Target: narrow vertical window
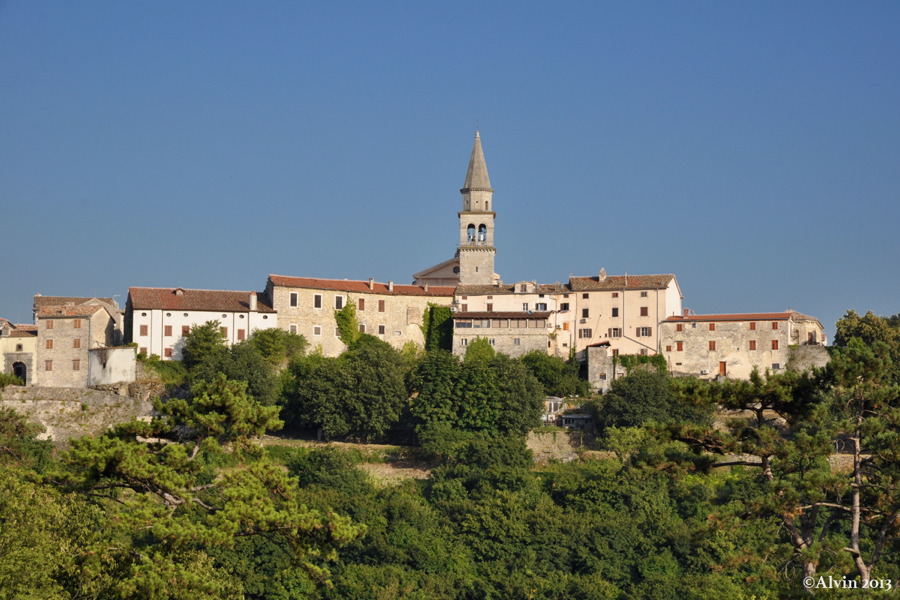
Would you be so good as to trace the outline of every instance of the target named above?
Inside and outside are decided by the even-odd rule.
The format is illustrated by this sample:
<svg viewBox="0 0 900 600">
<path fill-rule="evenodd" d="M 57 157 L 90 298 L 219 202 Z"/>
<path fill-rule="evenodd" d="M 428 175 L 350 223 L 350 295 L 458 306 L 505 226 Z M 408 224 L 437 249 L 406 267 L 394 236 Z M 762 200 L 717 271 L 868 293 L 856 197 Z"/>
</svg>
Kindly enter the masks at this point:
<svg viewBox="0 0 900 600">
<path fill-rule="evenodd" d="M 315 294 L 314 297 L 314 308 L 318 309 L 322 308 L 322 294 Z"/>
<path fill-rule="evenodd" d="M 291 292 L 290 295 L 290 306 L 293 307 L 297 307 L 298 305 L 298 293 L 296 292 Z"/>
</svg>

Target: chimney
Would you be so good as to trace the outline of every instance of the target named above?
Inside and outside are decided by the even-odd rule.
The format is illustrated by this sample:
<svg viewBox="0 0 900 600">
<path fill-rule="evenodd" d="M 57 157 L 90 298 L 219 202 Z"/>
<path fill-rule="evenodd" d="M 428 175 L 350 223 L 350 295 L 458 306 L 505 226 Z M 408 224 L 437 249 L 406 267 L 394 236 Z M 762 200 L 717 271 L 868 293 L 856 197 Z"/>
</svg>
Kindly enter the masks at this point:
<svg viewBox="0 0 900 600">
<path fill-rule="evenodd" d="M 426 281 L 423 286 L 424 291 L 427 292 L 428 290 L 428 284 Z"/>
<path fill-rule="evenodd" d="M 370 290 L 374 290 L 374 278 L 372 278 L 370 277 L 368 281 L 368 286 Z"/>
<path fill-rule="evenodd" d="M 393 292 L 394 290 L 394 283 L 393 281 L 389 281 L 388 286 L 388 290 L 389 292 Z"/>
<path fill-rule="evenodd" d="M 257 292 L 252 291 L 250 292 L 249 307 L 249 311 L 257 311 Z"/>
<path fill-rule="evenodd" d="M 174 293 L 175 295 L 180 297 L 184 295 L 184 289 L 180 288 L 176 288 L 174 291 Z"/>
<path fill-rule="evenodd" d="M 600 269 L 598 276 L 598 281 L 601 283 L 605 281 L 607 277 L 607 273 L 605 267 L 604 267 Z"/>
<path fill-rule="evenodd" d="M 683 317 L 686 318 L 688 317 L 690 313 L 690 309 L 688 308 L 684 308 L 683 311 Z"/>
</svg>

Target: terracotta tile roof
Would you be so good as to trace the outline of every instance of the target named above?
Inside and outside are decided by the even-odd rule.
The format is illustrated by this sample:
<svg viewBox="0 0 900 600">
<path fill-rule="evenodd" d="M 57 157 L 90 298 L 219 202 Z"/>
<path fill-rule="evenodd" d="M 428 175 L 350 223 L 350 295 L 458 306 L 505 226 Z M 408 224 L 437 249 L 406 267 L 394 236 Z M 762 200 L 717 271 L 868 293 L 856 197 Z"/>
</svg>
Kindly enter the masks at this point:
<svg viewBox="0 0 900 600">
<path fill-rule="evenodd" d="M 156 288 L 130 287 L 129 292 L 129 302 L 133 310 L 155 309 L 181 311 L 249 312 L 250 291 L 238 291 L 204 290 L 177 288 Z M 265 292 L 257 292 L 257 312 L 264 313 L 271 313 L 275 312 Z"/>
<path fill-rule="evenodd" d="M 569 288 L 573 291 L 579 291 L 627 289 L 664 289 L 671 283 L 675 276 L 671 274 L 658 274 L 654 275 L 638 275 L 608 276 L 601 282 L 598 277 L 569 277 Z"/>
<path fill-rule="evenodd" d="M 393 291 L 388 290 L 388 284 L 373 282 L 371 290 L 368 281 L 356 280 L 343 280 L 308 278 L 270 275 L 269 280 L 276 286 L 340 291 L 375 294 L 402 296 L 414 296 L 447 297 L 454 295 L 455 287 L 451 286 L 428 286 L 427 291 L 423 286 L 394 284 Z"/>
<path fill-rule="evenodd" d="M 46 306 L 73 305 L 77 305 L 100 302 L 109 304 L 115 306 L 116 304 L 113 298 L 79 297 L 66 297 L 52 296 L 34 295 L 34 309 L 37 310 Z"/>
<path fill-rule="evenodd" d="M 509 285 L 463 285 L 457 286 L 456 291 L 457 295 L 471 295 L 475 296 L 484 295 L 497 295 L 512 294 L 516 293 L 514 284 Z M 534 292 L 523 292 L 527 293 L 550 294 L 555 293 L 566 293 L 570 291 L 567 285 L 558 283 L 552 284 L 536 284 Z"/>
<path fill-rule="evenodd" d="M 13 338 L 22 338 L 37 337 L 37 330 L 36 326 L 30 326 L 22 325 L 15 328 L 17 329 L 10 330 L 8 337 Z"/>
<path fill-rule="evenodd" d="M 782 321 L 791 319 L 796 320 L 810 320 L 818 322 L 815 318 L 793 311 L 787 311 L 783 312 L 761 313 L 710 314 L 702 315 L 691 314 L 684 316 L 671 316 L 664 320 L 664 322 L 699 322 L 722 321 Z"/>
<path fill-rule="evenodd" d="M 452 314 L 452 319 L 463 318 L 477 318 L 482 319 L 486 318 L 503 319 L 511 318 L 520 319 L 547 319 L 552 314 L 548 312 L 482 312 L 456 312 Z"/>
<path fill-rule="evenodd" d="M 84 305 L 51 305 L 40 307 L 36 313 L 36 318 L 56 318 L 79 317 L 89 317 L 100 310 L 110 311 L 106 306 L 100 304 L 88 304 Z"/>
</svg>

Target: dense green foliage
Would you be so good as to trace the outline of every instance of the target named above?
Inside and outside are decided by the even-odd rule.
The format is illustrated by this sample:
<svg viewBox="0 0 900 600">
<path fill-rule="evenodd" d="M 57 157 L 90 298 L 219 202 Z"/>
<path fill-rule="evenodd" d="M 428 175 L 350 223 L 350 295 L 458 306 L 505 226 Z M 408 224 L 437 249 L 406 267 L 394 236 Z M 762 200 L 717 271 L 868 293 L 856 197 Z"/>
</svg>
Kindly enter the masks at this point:
<svg viewBox="0 0 900 600">
<path fill-rule="evenodd" d="M 532 351 L 521 357 L 521 362 L 541 384 L 546 395 L 562 397 L 587 397 L 591 395 L 591 386 L 586 380 L 579 377 L 579 365 L 574 360 L 566 361 L 558 357 L 548 355 L 545 351 Z"/>
<path fill-rule="evenodd" d="M 452 313 L 450 307 L 437 305 L 429 302 L 423 314 L 423 323 L 421 327 L 425 343 L 425 347 L 428 351 L 437 350 L 446 350 L 448 351 L 452 349 L 452 338 L 453 334 L 451 317 Z"/>
<path fill-rule="evenodd" d="M 370 336 L 360 335 L 341 358 L 253 348 L 270 367 L 285 362 L 283 415 L 349 438 L 381 439 L 413 427 L 430 470 L 427 480 L 385 484 L 361 469 L 366 452 L 332 447 L 260 446 L 258 436 L 280 426 L 279 408 L 256 399 L 248 382 L 196 375 L 221 352 L 214 343 L 197 346 L 188 397 L 156 402 L 153 421 L 121 424 L 100 437 L 83 437 L 55 457 L 35 428 L 11 410 L 0 410 L 0 589 L 4 598 L 336 600 L 615 599 L 764 599 L 804 597 L 803 576 L 900 581 L 900 394 L 890 320 L 848 315 L 828 366 L 810 373 L 754 373 L 749 381 L 670 379 L 653 369 L 635 368 L 598 403 L 606 457 L 536 467 L 523 435 L 539 413 L 543 389 L 571 373 L 554 361 L 510 359 L 481 348 L 463 361 L 446 351 L 399 352 Z M 876 591 L 816 590 L 817 598 L 868 597 Z M 715 404 L 726 409 L 713 424 L 710 410 Z"/>
<path fill-rule="evenodd" d="M 18 377 L 12 374 L 6 373 L 0 373 L 0 390 L 1 390 L 8 385 L 24 385 L 24 382 Z"/>
</svg>

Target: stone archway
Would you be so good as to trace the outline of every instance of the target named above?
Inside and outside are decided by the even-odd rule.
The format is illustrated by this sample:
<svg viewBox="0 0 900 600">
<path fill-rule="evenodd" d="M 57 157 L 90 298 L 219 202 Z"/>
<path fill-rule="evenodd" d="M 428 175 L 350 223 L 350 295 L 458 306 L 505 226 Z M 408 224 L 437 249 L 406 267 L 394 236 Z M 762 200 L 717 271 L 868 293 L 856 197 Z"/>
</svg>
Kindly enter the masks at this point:
<svg viewBox="0 0 900 600">
<path fill-rule="evenodd" d="M 27 369 L 25 364 L 21 362 L 16 362 L 12 365 L 14 377 L 15 376 L 22 380 L 23 384 L 27 384 Z"/>
</svg>

